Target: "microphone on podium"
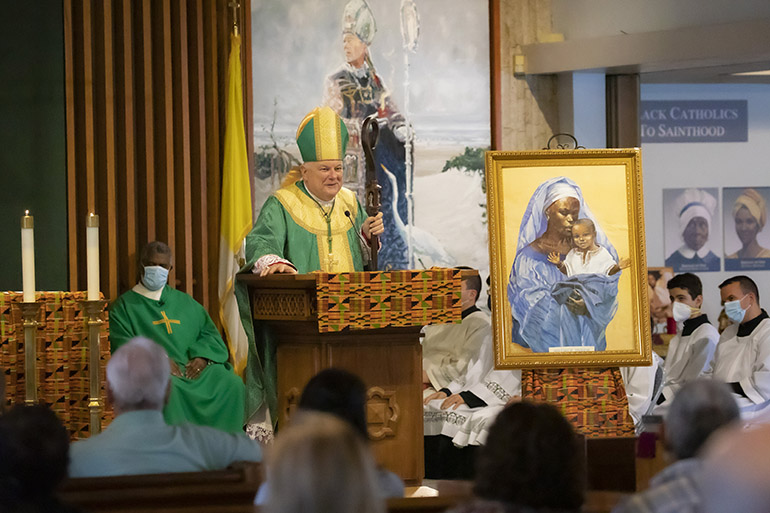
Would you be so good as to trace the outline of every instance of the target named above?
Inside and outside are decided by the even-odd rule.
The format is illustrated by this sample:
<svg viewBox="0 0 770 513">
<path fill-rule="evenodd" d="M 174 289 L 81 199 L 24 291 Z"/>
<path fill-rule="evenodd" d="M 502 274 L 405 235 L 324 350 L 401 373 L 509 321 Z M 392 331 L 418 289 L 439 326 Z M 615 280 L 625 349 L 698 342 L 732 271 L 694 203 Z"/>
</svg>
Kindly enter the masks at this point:
<svg viewBox="0 0 770 513">
<path fill-rule="evenodd" d="M 357 233 L 361 251 L 364 266 L 366 266 L 371 262 L 371 257 L 369 251 L 369 246 L 368 244 L 362 235 L 360 230 L 357 230 Z M 350 211 L 346 209 L 343 214 L 350 220 L 352 226 L 355 227 Z"/>
</svg>

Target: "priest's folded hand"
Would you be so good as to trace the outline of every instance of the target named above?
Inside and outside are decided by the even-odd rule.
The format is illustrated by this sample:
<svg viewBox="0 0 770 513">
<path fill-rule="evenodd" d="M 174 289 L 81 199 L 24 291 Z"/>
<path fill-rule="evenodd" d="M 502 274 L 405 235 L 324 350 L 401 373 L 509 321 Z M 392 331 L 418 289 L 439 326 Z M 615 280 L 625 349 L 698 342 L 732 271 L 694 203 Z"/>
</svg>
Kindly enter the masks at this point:
<svg viewBox="0 0 770 513">
<path fill-rule="evenodd" d="M 456 410 L 460 405 L 465 404 L 464 399 L 458 394 L 453 394 L 446 399 L 441 405 L 441 409 L 447 409 L 451 407 Z"/>
<path fill-rule="evenodd" d="M 382 212 L 378 212 L 376 216 L 372 217 L 368 217 L 364 222 L 362 228 L 366 237 L 369 238 L 373 235 L 381 235 L 384 231 L 383 215 Z"/>
<path fill-rule="evenodd" d="M 208 365 L 208 361 L 204 358 L 199 357 L 195 357 L 187 363 L 186 368 L 186 377 L 189 379 L 197 379 L 204 368 Z"/>
<path fill-rule="evenodd" d="M 424 399 L 424 404 L 426 405 L 431 401 L 437 399 L 445 399 L 448 395 L 444 392 L 439 391 L 431 394 Z"/>
<path fill-rule="evenodd" d="M 181 377 L 183 377 L 183 373 L 181 372 L 180 368 L 177 363 L 169 358 L 170 370 L 172 376 Z"/>
</svg>

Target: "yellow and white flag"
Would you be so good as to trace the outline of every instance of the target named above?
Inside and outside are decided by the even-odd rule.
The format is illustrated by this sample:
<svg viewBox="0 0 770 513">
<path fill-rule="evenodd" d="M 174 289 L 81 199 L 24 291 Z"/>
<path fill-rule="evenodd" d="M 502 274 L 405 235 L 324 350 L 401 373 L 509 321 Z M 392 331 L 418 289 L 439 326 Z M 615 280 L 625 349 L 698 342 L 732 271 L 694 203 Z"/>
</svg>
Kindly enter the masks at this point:
<svg viewBox="0 0 770 513">
<path fill-rule="evenodd" d="M 243 116 L 242 89 L 240 53 L 241 37 L 231 33 L 231 45 L 228 70 L 228 90 L 224 148 L 224 156 L 222 186 L 218 293 L 220 304 L 220 318 L 224 328 L 236 373 L 242 376 L 247 362 L 248 340 L 241 321 L 234 292 L 234 284 L 235 276 L 244 261 L 244 240 L 252 226 L 252 211 L 248 162 Z"/>
</svg>

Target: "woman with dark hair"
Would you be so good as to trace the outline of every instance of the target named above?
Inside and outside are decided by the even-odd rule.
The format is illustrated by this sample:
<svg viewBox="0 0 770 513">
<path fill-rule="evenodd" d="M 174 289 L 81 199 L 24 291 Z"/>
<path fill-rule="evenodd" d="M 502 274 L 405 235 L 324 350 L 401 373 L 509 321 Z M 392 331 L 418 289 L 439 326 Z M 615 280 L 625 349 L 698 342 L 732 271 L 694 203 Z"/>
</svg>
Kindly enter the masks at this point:
<svg viewBox="0 0 770 513">
<path fill-rule="evenodd" d="M 366 404 L 366 388 L 364 382 L 357 376 L 345 370 L 334 368 L 330 368 L 321 371 L 309 380 L 302 393 L 298 405 L 301 410 L 318 411 L 333 414 L 349 423 L 363 439 L 368 440 L 368 435 L 365 408 Z"/>
<path fill-rule="evenodd" d="M 456 513 L 484 512 L 489 513 L 540 512 L 579 512 L 584 500 L 585 481 L 581 454 L 577 436 L 568 422 L 555 407 L 544 403 L 518 402 L 510 405 L 501 412 L 490 430 L 486 445 L 481 448 L 478 457 L 474 493 L 479 499 L 457 509 Z"/>
<path fill-rule="evenodd" d="M 307 412 L 318 412 L 331 414 L 347 423 L 360 437 L 364 443 L 368 443 L 369 438 L 366 417 L 366 387 L 364 383 L 358 376 L 345 370 L 336 368 L 330 368 L 321 371 L 311 379 L 305 387 L 300 398 L 298 413 Z M 404 497 L 404 485 L 402 480 L 395 474 L 381 467 L 377 467 L 375 477 L 379 496 L 383 498 Z M 255 500 L 256 504 L 264 504 L 269 498 L 270 490 L 268 483 L 264 483 L 260 488 Z"/>
</svg>

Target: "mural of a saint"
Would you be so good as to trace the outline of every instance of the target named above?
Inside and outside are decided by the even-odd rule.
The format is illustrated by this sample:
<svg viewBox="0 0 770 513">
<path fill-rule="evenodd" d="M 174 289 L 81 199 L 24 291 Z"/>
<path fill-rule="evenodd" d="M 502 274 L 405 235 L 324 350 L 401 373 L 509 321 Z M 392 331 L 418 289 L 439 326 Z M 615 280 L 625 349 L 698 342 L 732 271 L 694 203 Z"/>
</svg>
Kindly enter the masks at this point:
<svg viewBox="0 0 770 513">
<path fill-rule="evenodd" d="M 342 46 L 346 61 L 326 79 L 323 102 L 337 112 L 346 124 L 350 137 L 346 162 L 346 182 L 351 189 L 362 191 L 364 186 L 364 162 L 360 136 L 363 120 L 375 112 L 381 123 L 375 153 L 375 164 L 378 182 L 381 187 L 381 209 L 386 230 L 381 237 L 382 247 L 379 254 L 379 268 L 384 269 L 402 269 L 409 268 L 407 243 L 405 226 L 409 223 L 408 208 L 406 193 L 407 183 L 405 142 L 408 132 L 404 116 L 399 112 L 392 100 L 390 92 L 377 72 L 371 59 L 369 49 L 376 32 L 376 24 L 372 11 L 364 0 L 350 0 L 343 11 Z"/>
</svg>

